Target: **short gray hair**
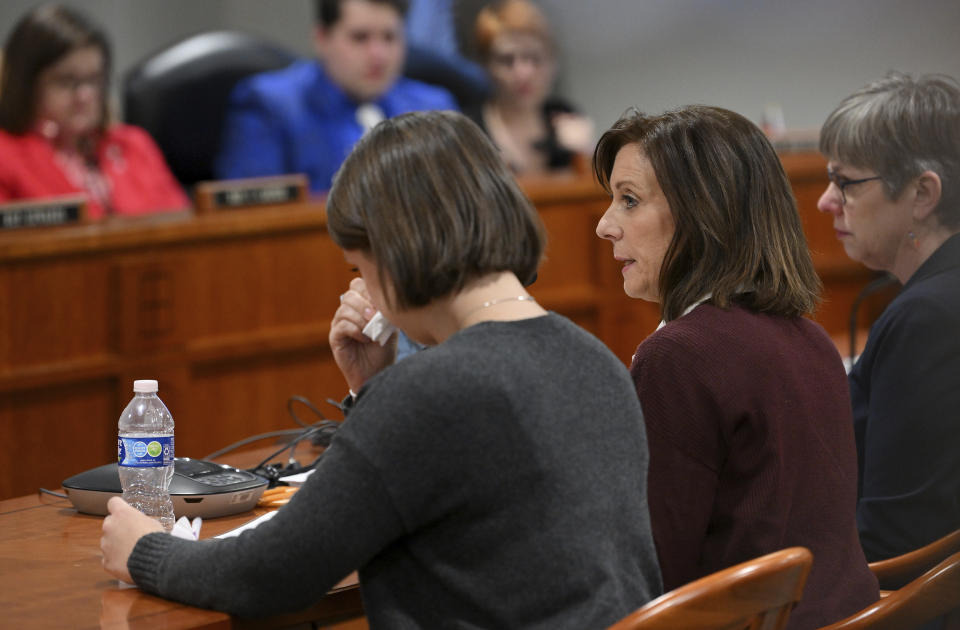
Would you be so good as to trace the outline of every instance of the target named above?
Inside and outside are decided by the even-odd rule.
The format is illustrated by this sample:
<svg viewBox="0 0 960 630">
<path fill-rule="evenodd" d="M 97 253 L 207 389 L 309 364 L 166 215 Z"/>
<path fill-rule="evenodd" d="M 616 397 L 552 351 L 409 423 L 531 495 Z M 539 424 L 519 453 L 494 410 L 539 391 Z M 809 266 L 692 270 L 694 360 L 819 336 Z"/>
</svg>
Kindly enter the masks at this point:
<svg viewBox="0 0 960 630">
<path fill-rule="evenodd" d="M 868 85 L 844 99 L 828 117 L 821 130 L 820 151 L 826 156 L 858 167 L 872 170 L 882 177 L 887 195 L 892 199 L 900 195 L 909 181 L 928 170 L 938 173 L 942 183 L 942 198 L 935 212 L 942 226 L 953 229 L 960 227 L 960 89 L 955 79 L 946 75 L 923 75 L 915 79 L 903 73 L 892 72 L 884 78 Z"/>
</svg>

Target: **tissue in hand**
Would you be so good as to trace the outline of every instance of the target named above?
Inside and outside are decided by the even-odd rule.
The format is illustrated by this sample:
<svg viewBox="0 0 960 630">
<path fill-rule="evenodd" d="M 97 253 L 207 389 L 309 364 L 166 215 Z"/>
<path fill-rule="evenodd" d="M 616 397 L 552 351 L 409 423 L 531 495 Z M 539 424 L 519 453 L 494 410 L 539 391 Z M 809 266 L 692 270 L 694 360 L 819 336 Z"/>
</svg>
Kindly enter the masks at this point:
<svg viewBox="0 0 960 630">
<path fill-rule="evenodd" d="M 396 331 L 396 327 L 385 318 L 380 311 L 377 311 L 361 332 L 372 340 L 378 343 L 382 346 L 386 344 L 392 334 Z"/>
</svg>

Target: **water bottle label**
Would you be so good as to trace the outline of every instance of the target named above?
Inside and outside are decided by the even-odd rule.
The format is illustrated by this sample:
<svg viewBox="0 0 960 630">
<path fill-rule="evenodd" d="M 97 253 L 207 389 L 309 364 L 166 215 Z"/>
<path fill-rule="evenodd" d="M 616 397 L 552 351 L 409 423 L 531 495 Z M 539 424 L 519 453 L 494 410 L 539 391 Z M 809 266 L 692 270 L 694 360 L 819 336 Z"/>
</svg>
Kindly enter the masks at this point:
<svg viewBox="0 0 960 630">
<path fill-rule="evenodd" d="M 163 436 L 161 437 L 118 437 L 118 462 L 120 466 L 137 467 L 159 467 L 172 465 L 174 460 L 174 436 Z"/>
</svg>

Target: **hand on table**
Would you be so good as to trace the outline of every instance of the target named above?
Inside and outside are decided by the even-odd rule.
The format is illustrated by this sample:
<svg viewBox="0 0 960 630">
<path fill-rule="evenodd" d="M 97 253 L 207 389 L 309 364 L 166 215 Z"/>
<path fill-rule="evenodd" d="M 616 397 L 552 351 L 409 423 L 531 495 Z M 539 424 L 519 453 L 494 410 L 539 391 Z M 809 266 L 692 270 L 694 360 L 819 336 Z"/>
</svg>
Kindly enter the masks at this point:
<svg viewBox="0 0 960 630">
<path fill-rule="evenodd" d="M 351 281 L 349 290 L 340 296 L 341 303 L 332 320 L 329 341 L 334 358 L 352 391 L 357 392 L 368 379 L 381 370 L 395 362 L 397 334 L 393 335 L 386 345 L 381 346 L 362 333 L 363 328 L 376 312 L 366 288 L 364 281 L 360 278 L 355 278 Z"/>
<path fill-rule="evenodd" d="M 138 540 L 148 533 L 165 531 L 160 523 L 137 510 L 118 497 L 111 497 L 107 503 L 108 513 L 102 524 L 102 535 L 100 544 L 103 555 L 102 564 L 106 571 L 119 579 L 132 584 L 133 580 L 127 568 L 127 562 Z"/>
</svg>

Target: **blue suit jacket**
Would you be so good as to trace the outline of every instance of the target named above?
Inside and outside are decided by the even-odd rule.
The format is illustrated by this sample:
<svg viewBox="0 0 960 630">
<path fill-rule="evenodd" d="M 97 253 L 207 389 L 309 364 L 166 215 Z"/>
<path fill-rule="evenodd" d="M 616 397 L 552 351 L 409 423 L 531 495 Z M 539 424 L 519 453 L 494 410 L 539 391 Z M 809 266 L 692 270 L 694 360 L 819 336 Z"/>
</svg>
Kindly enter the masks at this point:
<svg viewBox="0 0 960 630">
<path fill-rule="evenodd" d="M 278 71 L 256 75 L 241 82 L 235 87 L 231 96 L 221 147 L 214 167 L 218 178 L 228 179 L 304 172 L 309 178 L 312 193 L 330 189 L 333 176 L 364 130 L 356 120 L 357 104 L 326 76 L 322 66 L 315 61 L 302 60 Z M 388 117 L 412 111 L 458 109 L 453 98 L 445 89 L 401 78 L 376 102 Z"/>
<path fill-rule="evenodd" d="M 869 561 L 887 558 L 919 548 L 960 527 L 960 234 L 949 239 L 918 269 L 872 327 L 863 354 L 849 374 L 859 463 L 859 482 L 857 520 L 862 545 Z"/>
</svg>

